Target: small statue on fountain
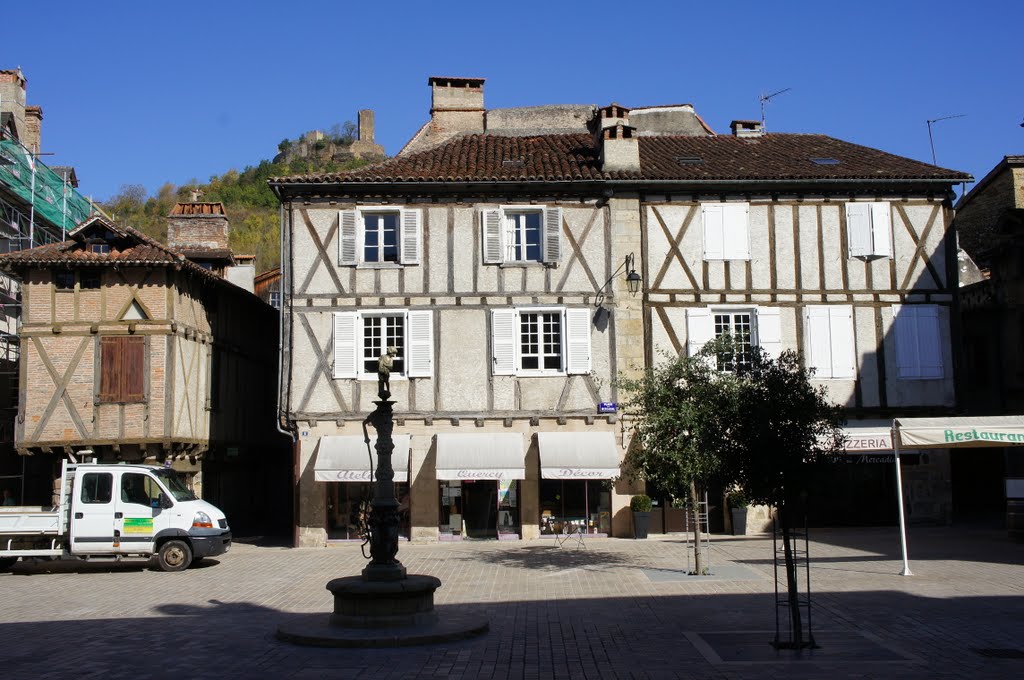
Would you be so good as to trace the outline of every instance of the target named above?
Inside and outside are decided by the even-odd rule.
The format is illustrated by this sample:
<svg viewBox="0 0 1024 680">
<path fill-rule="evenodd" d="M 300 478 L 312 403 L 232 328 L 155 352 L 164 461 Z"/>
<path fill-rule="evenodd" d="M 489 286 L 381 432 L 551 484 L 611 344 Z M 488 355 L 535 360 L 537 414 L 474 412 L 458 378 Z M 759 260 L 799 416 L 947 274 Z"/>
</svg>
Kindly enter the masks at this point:
<svg viewBox="0 0 1024 680">
<path fill-rule="evenodd" d="M 378 393 L 381 399 L 388 399 L 390 396 L 390 375 L 394 362 L 394 358 L 397 354 L 397 350 L 395 346 L 388 346 L 385 353 L 380 356 L 378 362 Z"/>
</svg>

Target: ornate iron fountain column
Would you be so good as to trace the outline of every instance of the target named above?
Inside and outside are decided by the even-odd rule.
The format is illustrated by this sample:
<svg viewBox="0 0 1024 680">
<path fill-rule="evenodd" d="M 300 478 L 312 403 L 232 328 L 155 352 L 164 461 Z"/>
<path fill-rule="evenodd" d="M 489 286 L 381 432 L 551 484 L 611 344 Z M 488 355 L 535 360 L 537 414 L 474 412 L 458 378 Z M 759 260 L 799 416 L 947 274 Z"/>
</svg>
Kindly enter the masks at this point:
<svg viewBox="0 0 1024 680">
<path fill-rule="evenodd" d="M 395 557 L 398 551 L 399 518 L 398 503 L 394 491 L 394 473 L 392 458 L 394 448 L 393 433 L 393 406 L 395 402 L 391 401 L 388 382 L 382 380 L 375 411 L 367 417 L 366 422 L 377 431 L 376 449 L 378 462 L 375 474 L 374 496 L 371 505 L 372 510 L 369 519 L 371 561 L 361 573 L 368 581 L 394 581 L 406 578 L 406 568 Z"/>
</svg>

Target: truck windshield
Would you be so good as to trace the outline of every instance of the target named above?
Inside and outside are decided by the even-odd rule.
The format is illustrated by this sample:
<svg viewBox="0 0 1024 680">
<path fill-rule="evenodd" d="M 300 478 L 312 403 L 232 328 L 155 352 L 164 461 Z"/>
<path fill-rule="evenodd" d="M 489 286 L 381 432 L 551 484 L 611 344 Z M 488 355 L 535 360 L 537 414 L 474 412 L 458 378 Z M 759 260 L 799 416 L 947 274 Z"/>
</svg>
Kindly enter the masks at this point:
<svg viewBox="0 0 1024 680">
<path fill-rule="evenodd" d="M 154 471 L 156 475 L 177 501 L 190 501 L 198 499 L 186 485 L 178 473 L 171 470 L 163 469 Z"/>
</svg>

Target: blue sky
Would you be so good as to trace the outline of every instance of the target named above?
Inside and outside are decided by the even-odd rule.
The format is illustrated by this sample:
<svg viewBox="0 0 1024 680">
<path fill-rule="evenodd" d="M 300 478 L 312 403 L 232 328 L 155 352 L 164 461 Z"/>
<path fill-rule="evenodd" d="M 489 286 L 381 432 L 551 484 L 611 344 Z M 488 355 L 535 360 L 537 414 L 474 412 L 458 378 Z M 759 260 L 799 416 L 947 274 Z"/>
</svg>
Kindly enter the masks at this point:
<svg viewBox="0 0 1024 680">
<path fill-rule="evenodd" d="M 1024 153 L 1024 60 L 1019 44 L 1024 2 L 1007 0 L 964 4 L 938 0 L 843 3 L 815 2 L 586 2 L 343 2 L 51 2 L 5 7 L 0 69 L 21 66 L 28 79 L 28 102 L 44 109 L 43 144 L 47 163 L 76 165 L 83 193 L 103 200 L 125 184 L 142 184 L 152 193 L 164 182 L 183 184 L 271 158 L 279 140 L 355 118 L 359 108 L 375 109 L 378 141 L 393 155 L 429 117 L 431 75 L 484 77 L 487 108 L 563 103 L 638 106 L 691 103 L 716 132 L 727 133 L 730 120 L 760 117 L 758 95 L 793 88 L 767 105 L 769 131 L 821 133 L 924 161 L 931 160 L 926 120 L 963 113 L 964 117 L 934 123 L 937 164 L 983 177 L 1004 155 Z"/>
</svg>

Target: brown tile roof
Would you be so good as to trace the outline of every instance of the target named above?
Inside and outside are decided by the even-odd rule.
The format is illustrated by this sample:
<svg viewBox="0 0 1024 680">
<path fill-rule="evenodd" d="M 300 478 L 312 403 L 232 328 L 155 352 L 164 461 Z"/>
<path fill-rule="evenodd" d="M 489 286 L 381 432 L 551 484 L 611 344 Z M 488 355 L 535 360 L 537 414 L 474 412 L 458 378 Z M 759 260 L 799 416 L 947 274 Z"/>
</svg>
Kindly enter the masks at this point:
<svg viewBox="0 0 1024 680">
<path fill-rule="evenodd" d="M 707 136 L 639 136 L 641 173 L 601 171 L 599 150 L 590 134 L 551 135 L 531 137 L 509 137 L 483 134 L 459 137 L 432 149 L 344 173 L 329 173 L 273 178 L 271 184 L 392 182 L 569 181 L 635 180 L 695 182 L 712 181 L 797 180 L 805 181 L 826 180 L 906 179 L 963 181 L 970 179 L 969 175 L 821 135 L 772 133 L 761 137 L 740 139 L 729 135 Z M 836 164 L 815 164 L 813 158 L 835 159 Z"/>
<path fill-rule="evenodd" d="M 183 255 L 127 225 L 111 223 L 102 217 L 94 216 L 84 222 L 69 234 L 72 239 L 0 255 L 0 270 L 13 272 L 33 268 L 78 267 L 144 266 L 168 266 L 179 267 L 213 281 L 223 283 L 227 282 L 189 260 Z M 90 229 L 95 223 L 124 236 L 125 247 L 105 253 L 93 253 L 84 239 L 76 238 Z"/>
<path fill-rule="evenodd" d="M 175 204 L 170 213 L 171 216 L 208 215 L 226 215 L 225 209 L 223 203 L 219 202 L 180 202 Z"/>
</svg>

